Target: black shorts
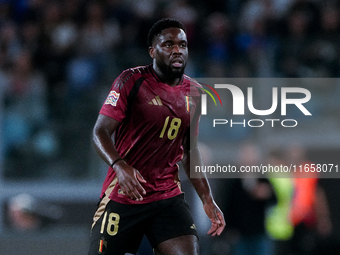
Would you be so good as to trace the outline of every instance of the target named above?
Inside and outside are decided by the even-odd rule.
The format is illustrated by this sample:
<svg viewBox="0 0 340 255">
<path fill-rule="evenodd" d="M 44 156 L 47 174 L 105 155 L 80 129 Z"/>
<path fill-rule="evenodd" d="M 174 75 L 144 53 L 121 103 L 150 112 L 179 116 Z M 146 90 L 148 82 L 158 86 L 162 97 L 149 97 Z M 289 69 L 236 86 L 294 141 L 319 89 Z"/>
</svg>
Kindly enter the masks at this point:
<svg viewBox="0 0 340 255">
<path fill-rule="evenodd" d="M 184 198 L 184 193 L 175 197 L 145 204 L 132 205 L 122 204 L 110 200 L 106 206 L 105 210 L 93 226 L 91 233 L 91 241 L 89 255 L 107 254 L 108 255 L 123 255 L 126 253 L 131 253 L 136 254 L 144 233 L 153 247 L 166 240 L 180 236 L 187 235 L 197 235 L 197 231 L 190 213 L 190 210 Z"/>
</svg>

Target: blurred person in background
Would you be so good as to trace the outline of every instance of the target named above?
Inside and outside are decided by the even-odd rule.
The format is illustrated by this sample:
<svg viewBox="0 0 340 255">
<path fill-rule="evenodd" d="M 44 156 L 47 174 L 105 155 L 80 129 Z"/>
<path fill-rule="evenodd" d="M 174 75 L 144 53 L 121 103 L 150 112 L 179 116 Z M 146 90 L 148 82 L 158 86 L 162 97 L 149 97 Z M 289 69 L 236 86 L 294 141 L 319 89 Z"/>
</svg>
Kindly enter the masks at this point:
<svg viewBox="0 0 340 255">
<path fill-rule="evenodd" d="M 61 3 L 55 2 L 47 3 L 43 9 L 43 21 L 41 25 L 42 29 L 41 34 L 35 37 L 39 44 L 39 48 L 37 54 L 37 60 L 43 70 L 47 73 L 49 104 L 51 111 L 51 116 L 58 119 L 65 118 L 67 111 L 68 113 L 66 97 L 69 90 L 68 84 L 66 83 L 68 64 L 74 57 L 76 49 L 79 30 L 76 23 L 72 19 L 75 15 L 74 6 L 72 9 L 72 1 L 67 1 L 65 8 Z"/>
<path fill-rule="evenodd" d="M 8 210 L 7 217 L 9 221 L 10 226 L 13 230 L 26 232 L 29 231 L 35 231 L 47 226 L 51 223 L 54 223 L 61 219 L 63 212 L 60 207 L 34 197 L 26 193 L 22 193 L 10 198 L 8 202 Z"/>
<path fill-rule="evenodd" d="M 301 77 L 317 77 L 317 75 L 310 67 L 310 63 L 309 55 L 313 54 L 310 50 L 310 46 L 314 37 L 318 33 L 319 23 L 319 11 L 320 9 L 316 3 L 312 1 L 298 0 L 293 3 L 287 11 L 287 12 L 279 23 L 278 28 L 279 33 L 278 36 L 279 41 L 277 49 L 277 63 L 279 71 L 277 75 L 281 76 L 294 78 Z"/>
<path fill-rule="evenodd" d="M 33 205 L 34 201 L 33 197 L 27 194 L 22 194 L 14 197 L 9 200 L 8 205 L 8 215 L 10 227 L 18 231 L 33 231 L 41 228 L 42 224 L 42 221 L 38 215 L 34 211 Z"/>
<path fill-rule="evenodd" d="M 229 180 L 229 198 L 223 206 L 228 223 L 226 228 L 226 232 L 224 236 L 231 245 L 231 255 L 273 255 L 273 244 L 266 234 L 265 227 L 265 217 L 267 209 L 276 203 L 276 198 L 271 183 L 266 179 L 261 179 L 253 177 L 251 173 L 244 173 L 244 178 L 240 179 L 233 179 Z M 261 156 L 258 148 L 254 144 L 246 143 L 241 146 L 239 150 L 239 157 L 238 166 L 258 166 L 261 161 Z"/>
<path fill-rule="evenodd" d="M 233 49 L 232 38 L 232 27 L 231 22 L 226 14 L 220 12 L 216 12 L 209 15 L 206 21 L 206 46 L 207 48 L 205 53 L 206 55 L 206 63 L 205 65 L 207 69 L 204 73 L 209 77 L 225 77 L 228 73 L 228 68 L 230 64 L 232 56 Z"/>
<path fill-rule="evenodd" d="M 85 20 L 84 24 L 81 27 L 79 33 L 77 49 L 76 53 L 79 57 L 70 64 L 69 68 L 71 68 L 69 78 L 75 92 L 75 96 L 83 90 L 86 91 L 88 87 L 94 86 L 96 80 L 97 80 L 113 70 L 107 70 L 107 64 L 113 60 L 108 59 L 116 56 L 111 56 L 113 51 L 121 40 L 121 28 L 114 18 L 108 19 L 107 16 L 107 11 L 104 5 L 99 2 L 89 2 L 86 7 Z M 87 66 L 89 64 L 89 70 L 92 70 L 93 75 L 78 81 L 75 79 L 83 76 L 81 75 L 77 75 L 77 71 L 80 72 L 81 67 Z M 75 72 L 72 77 L 72 72 Z M 77 65 L 81 65 L 78 68 Z"/>
<path fill-rule="evenodd" d="M 330 236 L 332 230 L 332 226 L 327 198 L 323 189 L 318 183 L 318 172 L 303 172 L 298 171 L 293 174 L 293 195 L 289 214 L 290 220 L 294 228 L 294 234 L 291 240 L 291 247 L 293 254 L 300 255 L 306 255 L 313 254 L 314 251 L 319 248 L 322 239 Z M 287 162 L 290 164 L 296 165 L 296 167 L 311 167 L 312 162 L 307 159 L 306 150 L 301 144 L 292 144 L 287 149 Z"/>
<path fill-rule="evenodd" d="M 277 13 L 274 7 L 274 1 L 270 0 L 251 0 L 246 3 L 243 8 L 239 19 L 238 20 L 239 31 L 235 38 L 235 42 L 238 54 L 244 59 L 250 62 L 255 70 L 256 76 L 261 77 L 271 77 L 273 72 L 272 67 L 272 63 L 276 46 L 276 42 L 273 38 L 273 33 L 276 29 L 277 17 Z"/>
<path fill-rule="evenodd" d="M 9 20 L 5 21 L 0 28 L 0 50 L 1 54 L 0 63 L 0 68 L 5 71 L 9 71 L 8 70 L 11 66 L 22 49 L 22 45 L 20 44 L 19 31 L 18 26 L 13 22 Z"/>
<path fill-rule="evenodd" d="M 339 4 L 331 3 L 323 5 L 321 9 L 320 25 L 320 30 L 317 35 L 312 38 L 312 41 L 308 48 L 308 65 L 313 71 L 317 77 L 337 77 L 340 72 L 340 62 L 338 58 L 340 55 L 340 48 L 338 43 L 340 39 L 340 17 Z"/>
<path fill-rule="evenodd" d="M 291 254 L 292 252 L 290 244 L 290 240 L 292 237 L 294 232 L 294 228 L 289 216 L 292 199 L 293 191 L 293 180 L 288 172 L 287 176 L 284 176 L 285 173 L 271 173 L 268 177 L 277 198 L 277 204 L 268 210 L 266 217 L 265 223 L 267 232 L 270 238 L 274 241 L 274 245 L 275 255 L 284 255 Z M 278 166 L 279 167 L 287 165 L 285 154 L 283 149 L 273 149 L 269 151 L 269 155 L 267 161 L 272 167 Z"/>
<path fill-rule="evenodd" d="M 196 27 L 198 16 L 197 10 L 191 6 L 187 0 L 176 0 L 169 2 L 170 3 L 168 7 L 167 7 L 165 11 L 165 15 L 168 17 L 172 17 L 181 21 L 186 28 L 187 33 L 186 31 L 188 41 L 192 41 L 195 37 Z"/>
<path fill-rule="evenodd" d="M 42 130 L 48 118 L 47 95 L 47 86 L 44 74 L 37 69 L 32 61 L 32 55 L 30 51 L 22 50 L 16 57 L 13 65 L 7 73 L 7 83 L 4 90 L 5 98 L 4 131 L 6 135 L 4 138 L 5 149 L 5 153 L 13 157 L 25 155 L 31 155 L 34 151 L 33 142 L 34 136 L 37 132 Z M 19 175 L 23 176 L 31 174 L 28 170 L 29 166 L 23 167 L 18 168 L 9 167 L 6 171 L 15 171 L 9 175 Z M 13 164 L 22 164 L 23 161 L 14 160 Z M 35 168 L 34 171 L 40 171 Z"/>
</svg>

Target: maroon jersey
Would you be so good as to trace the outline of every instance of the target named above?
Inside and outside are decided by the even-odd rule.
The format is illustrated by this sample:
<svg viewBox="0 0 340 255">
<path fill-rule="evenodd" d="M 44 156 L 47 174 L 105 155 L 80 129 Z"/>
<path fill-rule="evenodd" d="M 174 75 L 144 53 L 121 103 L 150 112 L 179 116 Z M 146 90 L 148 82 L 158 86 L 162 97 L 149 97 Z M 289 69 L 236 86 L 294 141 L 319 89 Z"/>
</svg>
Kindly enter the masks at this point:
<svg viewBox="0 0 340 255">
<path fill-rule="evenodd" d="M 115 133 L 115 139 L 116 149 L 126 162 L 140 172 L 146 182 L 141 184 L 146 191 L 143 201 L 135 201 L 128 198 L 121 190 L 114 171 L 109 167 L 107 176 L 104 182 L 101 196 L 105 195 L 117 202 L 128 204 L 146 203 L 175 196 L 181 193 L 178 176 L 178 162 L 183 158 L 183 138 L 187 135 L 190 126 L 196 127 L 191 132 L 191 136 L 198 136 L 198 123 L 200 114 L 198 84 L 188 76 L 184 75 L 179 85 L 172 87 L 162 82 L 153 70 L 152 65 L 125 70 L 114 82 L 107 98 L 99 113 L 121 122 L 121 124 Z"/>
</svg>

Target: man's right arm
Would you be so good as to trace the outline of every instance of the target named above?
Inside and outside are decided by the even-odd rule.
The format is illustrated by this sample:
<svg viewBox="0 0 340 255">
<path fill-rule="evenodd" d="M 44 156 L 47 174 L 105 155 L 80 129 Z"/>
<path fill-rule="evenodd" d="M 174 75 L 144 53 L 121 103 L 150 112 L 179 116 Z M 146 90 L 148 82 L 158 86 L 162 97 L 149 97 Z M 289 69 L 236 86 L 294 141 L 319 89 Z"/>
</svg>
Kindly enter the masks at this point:
<svg viewBox="0 0 340 255">
<path fill-rule="evenodd" d="M 111 166 L 115 160 L 121 157 L 116 149 L 115 145 L 111 138 L 114 132 L 116 131 L 120 124 L 117 120 L 101 114 L 99 114 L 93 130 L 93 140 L 94 146 L 97 152 L 100 156 L 107 164 Z M 123 160 L 118 160 L 113 166 L 113 170 L 116 172 L 119 184 L 125 194 L 130 198 L 134 200 L 139 201 L 143 200 L 142 194 L 145 195 L 145 191 L 141 184 L 146 182 L 145 181 L 139 172 L 139 171 L 130 166 Z"/>
</svg>

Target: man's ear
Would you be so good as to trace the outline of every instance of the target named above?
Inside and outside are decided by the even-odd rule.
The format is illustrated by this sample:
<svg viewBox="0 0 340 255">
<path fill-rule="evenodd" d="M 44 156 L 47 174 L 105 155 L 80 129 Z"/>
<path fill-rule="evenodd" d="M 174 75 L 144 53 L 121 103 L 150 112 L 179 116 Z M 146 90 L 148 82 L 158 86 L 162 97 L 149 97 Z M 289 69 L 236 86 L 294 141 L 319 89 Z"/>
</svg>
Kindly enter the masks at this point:
<svg viewBox="0 0 340 255">
<path fill-rule="evenodd" d="M 152 46 L 150 46 L 149 49 L 149 53 L 150 57 L 154 59 L 155 57 L 155 48 Z"/>
</svg>

